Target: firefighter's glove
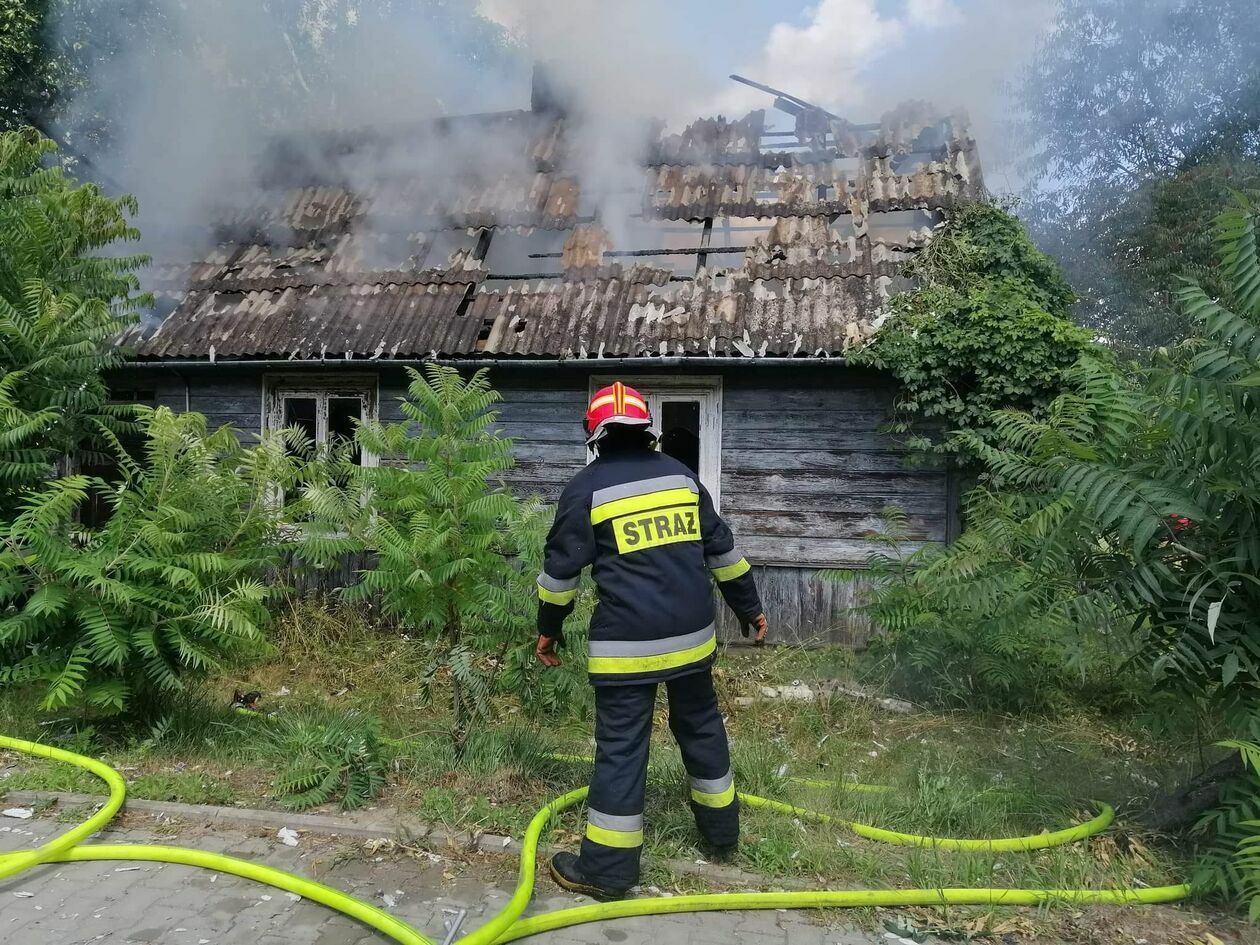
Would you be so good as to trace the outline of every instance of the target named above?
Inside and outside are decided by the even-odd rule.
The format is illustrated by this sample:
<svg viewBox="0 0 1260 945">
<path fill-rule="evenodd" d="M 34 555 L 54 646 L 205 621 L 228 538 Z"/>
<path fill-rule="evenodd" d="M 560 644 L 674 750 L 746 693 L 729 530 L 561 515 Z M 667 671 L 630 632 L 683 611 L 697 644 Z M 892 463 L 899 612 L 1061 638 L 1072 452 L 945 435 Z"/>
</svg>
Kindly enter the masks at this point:
<svg viewBox="0 0 1260 945">
<path fill-rule="evenodd" d="M 751 632 L 755 631 L 753 642 L 755 646 L 763 646 L 768 628 L 768 623 L 765 614 L 763 613 L 757 615 L 749 620 L 741 622 L 741 630 L 742 634 L 745 638 L 749 637 Z"/>
<path fill-rule="evenodd" d="M 564 644 L 564 637 L 562 633 L 554 637 L 539 635 L 536 646 L 536 657 L 547 667 L 560 667 L 561 661 L 555 650 Z"/>
</svg>

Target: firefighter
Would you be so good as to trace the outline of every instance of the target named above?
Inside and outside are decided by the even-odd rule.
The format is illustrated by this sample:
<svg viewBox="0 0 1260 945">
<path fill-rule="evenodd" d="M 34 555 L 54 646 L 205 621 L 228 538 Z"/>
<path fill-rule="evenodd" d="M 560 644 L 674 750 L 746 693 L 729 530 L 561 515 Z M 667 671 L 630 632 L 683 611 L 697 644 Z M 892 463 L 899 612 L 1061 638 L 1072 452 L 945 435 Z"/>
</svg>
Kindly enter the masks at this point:
<svg viewBox="0 0 1260 945">
<path fill-rule="evenodd" d="M 712 583 L 714 579 L 747 636 L 754 631 L 757 645 L 764 641 L 768 626 L 748 562 L 737 552 L 731 531 L 716 512 L 708 492 L 688 466 L 658 451 L 646 402 L 637 391 L 618 382 L 596 393 L 586 413 L 587 442 L 598 456 L 564 488 L 546 544 L 543 572 L 538 577 L 539 606 L 537 656 L 546 666 L 558 666 L 563 622 L 572 610 L 582 570 L 591 566 L 599 603 L 591 621 L 587 667 L 596 702 L 596 758 L 580 855 L 561 851 L 551 860 L 551 874 L 560 886 L 605 901 L 624 897 L 639 879 L 646 773 L 657 684 L 666 683 L 670 728 L 679 745 L 690 782 L 691 805 L 701 837 L 713 858 L 729 859 L 738 841 L 738 809 L 727 738 L 710 674 L 716 649 Z"/>
</svg>

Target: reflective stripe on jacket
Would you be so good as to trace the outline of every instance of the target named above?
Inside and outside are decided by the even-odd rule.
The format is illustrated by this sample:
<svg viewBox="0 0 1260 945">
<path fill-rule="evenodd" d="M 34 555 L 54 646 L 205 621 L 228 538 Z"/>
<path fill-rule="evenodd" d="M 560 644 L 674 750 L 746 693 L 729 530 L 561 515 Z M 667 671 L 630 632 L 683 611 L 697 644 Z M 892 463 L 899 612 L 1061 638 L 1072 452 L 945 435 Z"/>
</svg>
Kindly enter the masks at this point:
<svg viewBox="0 0 1260 945">
<path fill-rule="evenodd" d="M 671 457 L 646 449 L 631 449 L 603 454 L 575 476 L 562 493 L 546 546 L 543 572 L 538 576 L 539 634 L 556 637 L 572 607 L 582 570 L 590 565 L 600 599 L 591 623 L 588 668 L 593 684 L 601 685 L 662 680 L 703 669 L 711 663 L 716 647 L 712 589 L 714 579 L 739 619 L 748 621 L 762 611 L 749 563 L 736 551 L 731 531 L 716 512 L 706 489 L 686 466 Z"/>
</svg>

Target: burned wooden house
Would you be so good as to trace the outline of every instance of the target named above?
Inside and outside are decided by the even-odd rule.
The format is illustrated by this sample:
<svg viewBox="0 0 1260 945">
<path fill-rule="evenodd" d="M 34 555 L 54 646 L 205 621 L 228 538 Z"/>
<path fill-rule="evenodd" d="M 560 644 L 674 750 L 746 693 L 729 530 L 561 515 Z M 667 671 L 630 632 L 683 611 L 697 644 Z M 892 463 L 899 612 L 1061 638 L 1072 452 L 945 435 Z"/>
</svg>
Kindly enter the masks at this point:
<svg viewBox="0 0 1260 945">
<path fill-rule="evenodd" d="M 896 442 L 883 433 L 896 389 L 890 378 L 846 365 L 845 352 L 876 330 L 903 281 L 901 266 L 950 209 L 983 193 L 975 143 L 957 123 L 909 106 L 865 127 L 799 107 L 792 129 L 773 131 L 762 111 L 738 120 L 706 119 L 651 141 L 614 200 L 596 201 L 584 181 L 574 126 L 562 112 L 536 100 L 533 110 L 447 119 L 424 127 L 321 140 L 318 161 L 306 149 L 276 158 L 281 172 L 261 197 L 218 225 L 215 248 L 194 264 L 156 267 L 149 282 L 166 303 L 161 315 L 123 340 L 132 353 L 113 384 L 131 398 L 199 412 L 248 434 L 297 423 L 320 441 L 348 433 L 359 418 L 397 419 L 405 367 L 432 361 L 489 369 L 503 397 L 499 426 L 515 440 L 514 489 L 552 496 L 587 459 L 580 424 L 588 394 L 617 377 L 646 393 L 667 449 L 698 470 L 755 566 L 780 638 L 860 640 L 862 623 L 851 614 L 854 586 L 818 579 L 818 569 L 862 567 L 890 503 L 906 512 L 913 542 L 947 540 L 951 527 L 952 485 L 947 471 L 908 466 Z M 393 155 L 424 154 L 426 159 L 382 161 L 367 181 L 328 171 L 331 157 L 369 155 L 387 141 Z M 511 161 L 467 161 L 468 148 L 491 147 Z"/>
</svg>

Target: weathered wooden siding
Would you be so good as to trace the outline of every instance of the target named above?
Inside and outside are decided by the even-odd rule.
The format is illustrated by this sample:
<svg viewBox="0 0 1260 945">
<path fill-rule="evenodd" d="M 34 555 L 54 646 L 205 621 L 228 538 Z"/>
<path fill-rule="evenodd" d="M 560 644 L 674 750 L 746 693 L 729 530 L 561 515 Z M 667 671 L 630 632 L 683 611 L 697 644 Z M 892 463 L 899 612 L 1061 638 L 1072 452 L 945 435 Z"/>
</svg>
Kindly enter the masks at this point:
<svg viewBox="0 0 1260 945">
<path fill-rule="evenodd" d="M 582 427 L 586 403 L 586 375 L 573 375 L 567 384 L 557 383 L 557 378 L 536 370 L 527 377 L 499 376 L 494 379 L 503 401 L 497 407 L 498 419 L 493 429 L 513 439 L 515 464 L 507 479 L 519 495 L 538 495 L 555 502 L 564 484 L 587 462 Z M 382 422 L 395 422 L 403 418 L 398 404 L 405 391 L 404 378 L 387 376 L 381 379 L 379 409 Z"/>
<path fill-rule="evenodd" d="M 754 570 L 760 595 L 772 625 L 772 635 L 775 642 L 808 645 L 829 644 L 863 646 L 871 635 L 869 621 L 855 610 L 859 596 L 869 584 L 864 578 L 843 581 L 821 577 L 818 569 L 774 566 L 756 566 Z M 721 639 L 737 643 L 745 642 L 735 616 L 719 601 L 718 631 Z"/>
<path fill-rule="evenodd" d="M 874 373 L 853 371 L 797 372 L 797 378 L 772 377 L 764 370 L 725 379 L 723 396 L 722 509 L 751 561 L 793 567 L 856 567 L 881 546 L 871 538 L 884 530 L 882 514 L 887 505 L 899 507 L 908 517 L 907 542 L 945 541 L 947 525 L 947 482 L 943 470 L 907 467 L 905 451 L 880 429 L 890 418 L 894 394 L 893 386 Z"/>
<path fill-rule="evenodd" d="M 114 390 L 150 390 L 156 393 L 156 404 L 178 411 L 190 410 L 205 415 L 211 430 L 227 423 L 242 433 L 247 441 L 262 430 L 262 372 L 256 369 L 240 368 L 226 368 L 220 369 L 196 367 L 178 372 L 163 370 L 138 370 L 119 372 L 110 379 Z"/>
<path fill-rule="evenodd" d="M 907 514 L 910 542 L 945 541 L 951 526 L 949 484 L 943 470 L 907 467 L 903 451 L 880 429 L 890 416 L 895 388 L 877 374 L 838 367 L 723 371 L 721 507 L 747 557 L 755 564 L 762 593 L 779 641 L 862 644 L 870 633 L 866 622 L 853 611 L 859 584 L 826 580 L 817 574 L 819 568 L 861 568 L 870 552 L 883 549 L 873 538 L 883 529 L 882 510 L 894 504 Z M 516 464 L 509 481 L 519 494 L 539 494 L 553 501 L 565 483 L 587 461 L 581 426 L 590 375 L 582 370 L 503 370 L 492 378 L 502 396 L 496 428 L 514 439 Z M 263 370 L 223 367 L 180 371 L 137 371 L 119 375 L 116 387 L 155 390 L 158 402 L 179 410 L 187 406 L 205 414 L 213 427 L 227 422 L 251 437 L 261 430 Z M 398 403 L 407 381 L 400 368 L 384 367 L 379 372 L 379 411 L 382 422 L 401 420 Z M 725 638 L 740 639 L 734 619 L 722 608 L 720 631 Z"/>
</svg>

